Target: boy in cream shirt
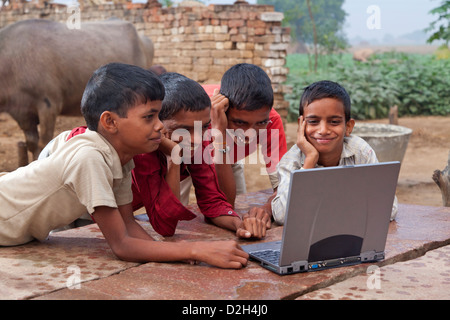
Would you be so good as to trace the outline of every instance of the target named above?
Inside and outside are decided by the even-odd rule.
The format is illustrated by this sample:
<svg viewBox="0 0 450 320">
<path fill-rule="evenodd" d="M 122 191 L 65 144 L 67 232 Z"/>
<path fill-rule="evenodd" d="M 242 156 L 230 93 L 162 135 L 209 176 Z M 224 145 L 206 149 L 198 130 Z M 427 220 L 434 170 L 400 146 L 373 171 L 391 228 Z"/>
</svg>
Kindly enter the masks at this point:
<svg viewBox="0 0 450 320">
<path fill-rule="evenodd" d="M 279 224 L 284 224 L 291 174 L 293 170 L 321 167 L 376 163 L 378 162 L 375 152 L 364 140 L 351 134 L 356 121 L 351 118 L 351 103 L 349 95 L 343 87 L 334 82 L 325 80 L 314 83 L 306 87 L 300 101 L 297 137 L 297 142 L 284 156 L 278 165 L 279 184 L 276 194 L 271 203 L 273 219 Z M 395 198 L 391 216 L 391 221 L 395 218 L 397 211 L 397 202 Z"/>
<path fill-rule="evenodd" d="M 47 158 L 33 162 L 27 166 L 0 176 L 0 246 L 20 245 L 36 239 L 43 241 L 53 229 L 66 225 L 87 212 L 92 215 L 115 255 L 122 260 L 133 261 L 201 261 L 224 268 L 240 268 L 246 265 L 248 256 L 234 241 L 223 241 L 170 243 L 154 241 L 135 220 L 132 208 L 131 171 L 134 166 L 132 159 L 135 155 L 155 151 L 160 145 L 163 126 L 158 117 L 164 95 L 164 87 L 159 79 L 151 72 L 135 66 L 117 63 L 112 63 L 99 68 L 89 80 L 82 99 L 81 109 L 89 130 L 84 134 L 66 140 L 68 132 L 63 133 L 56 138 L 52 154 Z"/>
</svg>

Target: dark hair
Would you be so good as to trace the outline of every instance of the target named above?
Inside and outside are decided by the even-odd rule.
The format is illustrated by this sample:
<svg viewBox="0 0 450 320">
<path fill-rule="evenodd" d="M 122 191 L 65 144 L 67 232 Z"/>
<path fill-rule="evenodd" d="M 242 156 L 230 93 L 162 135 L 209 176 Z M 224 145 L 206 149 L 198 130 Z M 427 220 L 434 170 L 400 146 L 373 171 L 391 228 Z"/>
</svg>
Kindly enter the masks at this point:
<svg viewBox="0 0 450 320">
<path fill-rule="evenodd" d="M 211 107 L 211 101 L 208 95 L 201 85 L 195 81 L 181 74 L 173 72 L 169 72 L 160 75 L 160 79 L 164 85 L 166 94 L 162 103 L 162 107 L 158 117 L 162 120 L 169 119 L 181 110 L 194 112 L 203 110 Z"/>
<path fill-rule="evenodd" d="M 314 83 L 304 88 L 304 91 L 301 97 L 300 101 L 299 112 L 299 116 L 303 115 L 303 111 L 304 107 L 308 105 L 314 101 L 326 98 L 332 98 L 338 100 L 344 104 L 345 121 L 348 122 L 351 117 L 351 102 L 350 97 L 346 90 L 342 86 L 335 82 L 327 80 L 323 80 Z"/>
<path fill-rule="evenodd" d="M 234 66 L 227 70 L 223 76 L 221 82 L 220 93 L 227 97 L 229 100 L 229 107 L 241 110 L 246 110 L 251 111 L 260 109 L 264 107 L 268 107 L 272 108 L 274 99 L 272 85 L 269 77 L 261 68 L 255 65 L 243 63 Z"/>
<path fill-rule="evenodd" d="M 81 103 L 81 111 L 90 130 L 97 131 L 100 117 L 104 111 L 110 111 L 119 115 L 120 117 L 125 118 L 129 109 L 141 103 L 146 103 L 149 101 L 163 100 L 165 92 L 164 87 L 158 77 L 151 72 L 137 66 L 119 63 L 111 63 L 101 67 L 95 71 L 88 82 L 83 95 Z"/>
</svg>

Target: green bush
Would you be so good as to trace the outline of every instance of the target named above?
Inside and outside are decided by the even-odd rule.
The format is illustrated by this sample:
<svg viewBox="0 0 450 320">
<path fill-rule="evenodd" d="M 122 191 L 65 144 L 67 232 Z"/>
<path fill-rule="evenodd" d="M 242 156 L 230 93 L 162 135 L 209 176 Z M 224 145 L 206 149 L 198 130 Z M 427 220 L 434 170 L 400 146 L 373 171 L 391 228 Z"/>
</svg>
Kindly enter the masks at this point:
<svg viewBox="0 0 450 320">
<path fill-rule="evenodd" d="M 338 58 L 327 59 L 333 63 L 323 63 L 317 73 L 309 73 L 307 55 L 288 55 L 287 66 L 291 69 L 286 83 L 293 87 L 293 92 L 285 97 L 290 101 L 289 120 L 295 120 L 298 115 L 298 104 L 304 87 L 313 82 L 325 79 L 335 81 L 344 86 L 349 93 L 352 101 L 352 116 L 356 119 L 371 119 L 387 117 L 391 106 L 398 105 L 399 109 L 399 116 L 410 115 L 450 115 L 450 59 L 440 60 L 432 55 L 420 55 L 391 52 L 375 55 L 366 63 L 359 62 L 351 60 L 351 55 L 342 55 Z"/>
</svg>

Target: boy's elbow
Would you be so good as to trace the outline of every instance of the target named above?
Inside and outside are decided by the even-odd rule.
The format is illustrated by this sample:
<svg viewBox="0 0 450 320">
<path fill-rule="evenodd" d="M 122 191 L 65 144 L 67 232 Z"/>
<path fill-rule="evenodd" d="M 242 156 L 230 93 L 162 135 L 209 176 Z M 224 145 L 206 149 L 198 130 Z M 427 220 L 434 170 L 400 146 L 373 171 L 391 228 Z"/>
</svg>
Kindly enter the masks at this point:
<svg viewBox="0 0 450 320">
<path fill-rule="evenodd" d="M 126 253 L 125 255 L 125 250 L 122 249 L 120 245 L 110 245 L 110 247 L 113 253 L 119 260 L 128 261 L 127 258 Z"/>
<path fill-rule="evenodd" d="M 279 204 L 280 200 L 276 197 L 271 201 L 272 216 L 275 222 L 280 225 L 284 225 L 284 221 L 285 215 L 284 216 L 285 209 Z"/>
<path fill-rule="evenodd" d="M 274 216 L 274 212 L 273 214 L 272 212 L 275 223 L 277 223 L 279 225 L 284 225 L 284 214 L 282 218 L 280 215 L 276 215 L 276 213 Z"/>
<path fill-rule="evenodd" d="M 120 260 L 130 262 L 141 262 L 141 260 L 132 255 L 132 250 L 130 250 L 123 242 L 121 243 L 110 244 L 110 247 L 114 255 Z"/>
</svg>

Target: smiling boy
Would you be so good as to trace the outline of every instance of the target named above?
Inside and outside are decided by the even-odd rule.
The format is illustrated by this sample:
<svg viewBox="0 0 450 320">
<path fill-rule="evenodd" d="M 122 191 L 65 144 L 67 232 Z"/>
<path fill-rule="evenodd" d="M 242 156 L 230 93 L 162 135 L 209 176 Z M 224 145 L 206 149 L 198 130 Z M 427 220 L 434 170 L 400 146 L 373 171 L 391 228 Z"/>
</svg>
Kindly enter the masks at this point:
<svg viewBox="0 0 450 320">
<path fill-rule="evenodd" d="M 324 80 L 312 84 L 305 88 L 300 101 L 297 136 L 296 144 L 287 152 L 278 165 L 278 172 L 280 181 L 276 195 L 272 201 L 272 215 L 277 224 L 284 224 L 291 174 L 293 170 L 314 168 L 319 167 L 339 166 L 374 163 L 378 162 L 375 152 L 364 140 L 351 134 L 356 121 L 351 118 L 351 104 L 349 95 L 343 87 L 334 82 Z M 396 211 L 396 205 L 394 204 L 391 219 L 395 219 Z"/>
</svg>

